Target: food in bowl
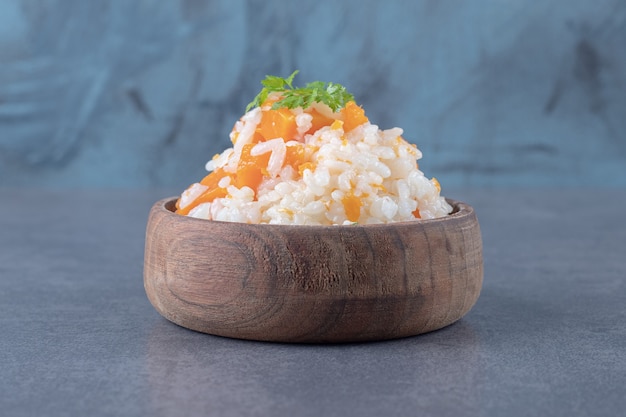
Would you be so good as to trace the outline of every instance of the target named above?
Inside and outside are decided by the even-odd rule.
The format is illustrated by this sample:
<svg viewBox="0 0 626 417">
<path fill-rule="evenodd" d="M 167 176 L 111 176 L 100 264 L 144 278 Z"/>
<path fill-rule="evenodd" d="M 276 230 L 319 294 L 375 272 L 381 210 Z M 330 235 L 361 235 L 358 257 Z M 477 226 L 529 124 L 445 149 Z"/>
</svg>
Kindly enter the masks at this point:
<svg viewBox="0 0 626 417">
<path fill-rule="evenodd" d="M 176 202 L 176 213 L 201 219 L 258 224 L 337 225 L 388 223 L 438 218 L 449 214 L 453 209 L 440 194 L 440 184 L 435 178 L 429 179 L 420 170 L 417 161 L 423 156 L 417 146 L 406 141 L 400 128 L 382 130 L 372 123 L 350 93 L 342 85 L 317 81 L 300 88 L 292 86 L 296 71 L 286 78 L 268 76 L 262 82 L 263 88 L 233 127 L 230 137 L 233 146 L 214 156 L 206 165 L 209 174 L 200 181 L 189 186 Z"/>
</svg>

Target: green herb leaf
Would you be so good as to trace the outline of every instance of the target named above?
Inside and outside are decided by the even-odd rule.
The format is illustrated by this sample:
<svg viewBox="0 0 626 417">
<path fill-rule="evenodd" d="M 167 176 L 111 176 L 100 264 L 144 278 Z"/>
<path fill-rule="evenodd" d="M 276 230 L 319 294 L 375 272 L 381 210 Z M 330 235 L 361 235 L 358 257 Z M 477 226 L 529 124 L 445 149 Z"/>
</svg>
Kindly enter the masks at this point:
<svg viewBox="0 0 626 417">
<path fill-rule="evenodd" d="M 345 87 L 337 83 L 317 81 L 312 82 L 301 88 L 297 88 L 293 86 L 293 80 L 295 75 L 300 71 L 296 70 L 290 76 L 285 79 L 280 77 L 267 75 L 265 79 L 260 82 L 264 86 L 252 102 L 247 105 L 246 112 L 253 108 L 261 105 L 266 100 L 270 93 L 277 92 L 281 93 L 282 98 L 272 105 L 272 109 L 287 108 L 291 109 L 300 107 L 303 108 L 308 108 L 315 102 L 320 102 L 326 104 L 335 112 L 345 106 L 347 102 L 354 100 L 353 95 L 349 93 Z"/>
</svg>

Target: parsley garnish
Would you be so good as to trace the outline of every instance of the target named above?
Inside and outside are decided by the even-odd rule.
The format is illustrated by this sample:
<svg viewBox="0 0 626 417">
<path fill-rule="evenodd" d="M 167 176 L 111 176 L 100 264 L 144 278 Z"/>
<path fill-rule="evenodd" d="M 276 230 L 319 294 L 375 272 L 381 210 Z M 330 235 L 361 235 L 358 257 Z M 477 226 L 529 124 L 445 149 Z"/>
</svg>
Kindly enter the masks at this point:
<svg viewBox="0 0 626 417">
<path fill-rule="evenodd" d="M 296 70 L 287 79 L 280 77 L 267 75 L 265 79 L 260 82 L 264 86 L 252 102 L 247 105 L 246 112 L 255 107 L 261 106 L 271 92 L 280 92 L 282 97 L 272 105 L 272 109 L 276 109 L 284 107 L 291 109 L 300 107 L 307 108 L 315 102 L 320 102 L 325 104 L 335 112 L 346 105 L 346 103 L 354 99 L 353 95 L 348 92 L 345 87 L 337 83 L 317 81 L 309 83 L 304 87 L 294 87 L 293 82 L 294 76 L 300 71 Z"/>
</svg>

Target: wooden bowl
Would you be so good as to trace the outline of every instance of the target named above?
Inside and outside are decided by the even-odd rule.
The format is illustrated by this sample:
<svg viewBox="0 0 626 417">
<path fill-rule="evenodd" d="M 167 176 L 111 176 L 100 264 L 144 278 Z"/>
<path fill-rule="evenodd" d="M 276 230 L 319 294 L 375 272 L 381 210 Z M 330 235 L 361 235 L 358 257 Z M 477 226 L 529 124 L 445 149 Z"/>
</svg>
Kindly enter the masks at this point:
<svg viewBox="0 0 626 417">
<path fill-rule="evenodd" d="M 472 206 L 448 199 L 454 210 L 449 216 L 439 219 L 378 225 L 330 226 L 259 225 L 202 220 L 174 214 L 175 197 L 157 201 L 152 208 L 147 225 L 144 272 L 144 285 L 149 300 L 160 314 L 178 325 L 201 332 L 235 338 L 287 342 L 350 342 L 399 338 L 436 330 L 455 322 L 468 312 L 479 296 L 483 277 L 482 246 L 479 225 Z"/>
</svg>

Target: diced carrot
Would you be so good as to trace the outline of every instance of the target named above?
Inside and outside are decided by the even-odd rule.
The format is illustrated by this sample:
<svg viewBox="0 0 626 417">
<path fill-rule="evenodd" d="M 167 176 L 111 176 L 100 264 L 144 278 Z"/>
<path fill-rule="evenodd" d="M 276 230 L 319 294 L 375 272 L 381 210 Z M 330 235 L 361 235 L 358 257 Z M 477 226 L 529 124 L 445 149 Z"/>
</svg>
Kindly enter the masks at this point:
<svg viewBox="0 0 626 417">
<path fill-rule="evenodd" d="M 305 152 L 304 145 L 295 145 L 286 147 L 286 152 L 284 164 L 286 165 L 290 165 L 294 170 L 298 171 L 300 166 L 305 162 Z"/>
<path fill-rule="evenodd" d="M 210 188 L 217 188 L 219 182 L 223 177 L 227 175 L 227 174 L 223 169 L 219 168 L 218 168 L 203 178 L 200 183 Z"/>
<path fill-rule="evenodd" d="M 211 202 L 215 199 L 225 197 L 227 193 L 226 189 L 218 187 L 220 180 L 229 174 L 222 169 L 217 169 L 203 178 L 201 184 L 208 187 L 206 191 L 197 197 L 197 198 L 182 209 L 177 204 L 177 209 L 176 213 L 186 215 L 194 208 L 203 203 L 207 202 Z"/>
<path fill-rule="evenodd" d="M 253 165 L 246 165 L 238 168 L 235 183 L 234 185 L 239 188 L 247 186 L 256 192 L 258 187 L 262 181 L 263 177 L 263 174 L 259 168 Z"/>
<path fill-rule="evenodd" d="M 359 106 L 353 101 L 349 101 L 344 108 L 341 109 L 341 113 L 343 117 L 344 125 L 344 132 L 348 132 L 361 125 L 369 121 L 365 114 L 363 108 Z"/>
<path fill-rule="evenodd" d="M 246 186 L 251 187 L 255 194 L 266 173 L 267 165 L 271 154 L 270 152 L 255 156 L 251 156 L 251 151 L 255 144 L 251 143 L 243 146 L 236 174 L 226 173 L 223 169 L 219 168 L 209 174 L 202 179 L 201 184 L 207 187 L 207 190 L 182 209 L 178 208 L 177 213 L 185 215 L 200 204 L 207 202 L 211 202 L 217 198 L 224 198 L 228 193 L 226 189 L 219 186 L 220 181 L 227 176 L 231 176 L 231 183 L 239 188 Z"/>
<path fill-rule="evenodd" d="M 420 217 L 421 219 L 421 216 L 419 210 L 420 209 L 416 209 L 416 210 L 412 212 L 413 216 L 419 219 Z"/>
<path fill-rule="evenodd" d="M 294 114 L 287 108 L 281 108 L 274 110 L 268 110 L 263 112 L 261 121 L 257 128 L 257 132 L 266 140 L 282 137 L 286 142 L 294 138 L 297 133 L 297 126 Z"/>
<path fill-rule="evenodd" d="M 265 141 L 265 138 L 257 131 L 254 132 L 253 137 L 251 143 L 254 144 Z"/>
<path fill-rule="evenodd" d="M 183 208 L 179 208 L 176 212 L 177 214 L 186 215 L 194 208 L 203 203 L 207 202 L 211 202 L 217 198 L 226 197 L 227 193 L 226 189 L 217 187 L 218 188 L 211 188 L 207 189 L 204 193 L 199 196 L 192 202 Z"/>
<path fill-rule="evenodd" d="M 341 120 L 334 120 L 330 126 L 332 130 L 337 130 L 344 127 L 344 122 Z"/>
<path fill-rule="evenodd" d="M 224 198 L 227 194 L 227 190 L 224 188 L 217 187 L 215 188 L 211 188 L 206 191 L 202 194 L 191 204 L 184 209 L 192 210 L 190 209 L 204 203 L 208 202 L 212 202 L 217 198 Z"/>
<path fill-rule="evenodd" d="M 239 188 L 247 186 L 256 192 L 266 172 L 268 162 L 271 155 L 270 152 L 255 156 L 251 156 L 251 151 L 255 144 L 247 144 L 243 146 L 235 178 L 234 185 Z"/>
<path fill-rule="evenodd" d="M 308 113 L 313 117 L 312 122 L 312 127 L 305 134 L 313 134 L 317 131 L 323 127 L 331 125 L 335 119 L 326 116 L 322 114 L 313 108 L 306 111 Z"/>
<path fill-rule="evenodd" d="M 347 219 L 352 222 L 357 222 L 360 216 L 360 209 L 362 205 L 362 202 L 360 198 L 355 196 L 351 193 L 346 194 L 342 200 L 342 204 L 343 204 Z"/>
</svg>

